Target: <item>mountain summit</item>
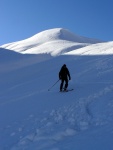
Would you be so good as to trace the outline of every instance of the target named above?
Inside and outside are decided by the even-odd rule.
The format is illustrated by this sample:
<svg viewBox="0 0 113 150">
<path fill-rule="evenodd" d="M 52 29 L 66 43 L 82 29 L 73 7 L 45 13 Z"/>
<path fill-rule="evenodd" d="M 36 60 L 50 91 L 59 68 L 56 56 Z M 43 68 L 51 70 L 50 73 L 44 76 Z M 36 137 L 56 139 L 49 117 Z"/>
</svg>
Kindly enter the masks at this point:
<svg viewBox="0 0 113 150">
<path fill-rule="evenodd" d="M 7 44 L 1 47 L 0 48 L 0 150 L 113 150 L 113 41 L 109 42 L 92 44 L 92 43 L 89 39 L 74 35 L 67 30 L 63 29 L 51 29 L 37 34 L 30 38 L 22 41 Z M 63 64 L 66 64 L 70 72 L 71 78 L 69 82 L 68 89 L 74 89 L 72 92 L 59 92 L 60 89 L 59 72 Z M 51 55 L 58 56 L 56 57 L 51 57 Z M 30 55 L 34 53 L 39 55 Z"/>
<path fill-rule="evenodd" d="M 89 38 L 77 35 L 73 33 L 66 29 L 60 28 L 54 28 L 56 29 L 51 29 L 43 31 L 37 34 L 30 38 L 30 39 L 35 40 L 37 40 L 42 43 L 55 40 L 63 40 L 75 42 L 80 43 L 90 43 L 92 44 L 100 42 L 99 40 Z"/>
<path fill-rule="evenodd" d="M 69 52 L 76 49 L 87 46 L 91 44 L 99 43 L 102 42 L 98 40 L 85 37 L 74 34 L 68 30 L 67 29 L 59 28 L 54 28 L 56 29 L 51 29 L 43 31 L 27 39 L 20 41 L 7 44 L 3 45 L 2 44 L 2 49 L 3 48 L 16 51 L 16 52 L 30 54 L 41 54 L 45 53 L 53 55 L 58 55 L 62 54 L 66 52 Z"/>
</svg>

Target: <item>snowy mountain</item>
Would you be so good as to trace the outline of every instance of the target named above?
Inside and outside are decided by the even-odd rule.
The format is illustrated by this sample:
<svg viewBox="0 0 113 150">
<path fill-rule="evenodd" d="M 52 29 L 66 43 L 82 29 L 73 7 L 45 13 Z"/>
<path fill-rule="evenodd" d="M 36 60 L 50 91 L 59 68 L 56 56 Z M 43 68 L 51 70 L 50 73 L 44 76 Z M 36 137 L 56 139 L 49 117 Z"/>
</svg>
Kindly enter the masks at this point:
<svg viewBox="0 0 113 150">
<path fill-rule="evenodd" d="M 75 35 L 64 29 L 53 29 L 42 32 L 28 39 L 22 41 L 6 44 L 0 47 L 0 150 L 76 150 L 74 149 L 81 150 L 113 150 L 113 74 L 113 42 L 101 42 Z M 58 74 L 61 67 L 65 62 L 71 74 L 71 79 L 69 82 L 69 89 L 74 88 L 74 91 L 63 93 L 59 92 L 60 81 L 58 81 Z"/>
<path fill-rule="evenodd" d="M 2 48 L 8 49 L 11 50 L 25 54 L 43 54 L 48 53 L 55 56 L 58 55 L 63 54 L 63 53 L 71 51 L 76 49 L 79 48 L 92 44 L 101 42 L 100 40 L 92 39 L 84 37 L 77 35 L 76 35 L 65 29 L 59 28 L 54 28 L 56 29 L 52 29 L 41 32 L 37 34 L 30 38 L 26 39 L 25 40 L 16 42 L 3 45 Z"/>
</svg>

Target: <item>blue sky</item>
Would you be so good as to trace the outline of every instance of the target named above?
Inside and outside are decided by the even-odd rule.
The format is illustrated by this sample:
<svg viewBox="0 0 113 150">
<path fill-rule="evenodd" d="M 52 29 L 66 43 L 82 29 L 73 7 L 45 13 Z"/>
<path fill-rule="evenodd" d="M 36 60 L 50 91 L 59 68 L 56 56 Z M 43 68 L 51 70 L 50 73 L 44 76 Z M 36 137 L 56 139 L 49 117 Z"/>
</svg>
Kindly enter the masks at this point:
<svg viewBox="0 0 113 150">
<path fill-rule="evenodd" d="M 0 45 L 25 39 L 30 37 L 40 32 L 48 29 L 57 28 L 62 27 L 60 28 L 65 28 L 76 34 L 84 36 L 91 38 L 96 38 L 102 40 L 109 41 L 113 41 L 113 1 L 111 0 L 100 0 L 102 1 L 96 0 L 0 0 Z"/>
</svg>

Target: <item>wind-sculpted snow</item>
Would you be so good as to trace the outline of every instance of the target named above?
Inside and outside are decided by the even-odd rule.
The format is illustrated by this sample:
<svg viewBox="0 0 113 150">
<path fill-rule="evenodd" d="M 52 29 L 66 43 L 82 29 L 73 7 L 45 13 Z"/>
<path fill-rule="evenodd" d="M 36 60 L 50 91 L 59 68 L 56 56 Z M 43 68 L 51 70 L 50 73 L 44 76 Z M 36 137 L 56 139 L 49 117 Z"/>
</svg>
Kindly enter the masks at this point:
<svg viewBox="0 0 113 150">
<path fill-rule="evenodd" d="M 84 47 L 91 44 L 99 43 L 102 41 L 98 40 L 89 38 L 76 35 L 65 29 L 60 28 L 56 28 L 54 29 L 46 30 L 37 34 L 30 38 L 20 41 L 7 44 L 6 44 L 0 47 L 11 50 L 13 50 L 20 53 L 25 54 L 48 54 L 48 53 L 54 56 L 60 55 L 61 54 L 65 54 L 63 53 L 68 52 L 79 48 Z"/>
<path fill-rule="evenodd" d="M 113 93 L 113 55 L 84 56 L 72 55 L 64 55 L 50 59 L 45 59 L 42 61 L 38 61 L 40 55 L 33 56 L 27 55 L 23 57 L 24 55 L 14 53 L 15 59 L 13 59 L 13 55 L 8 50 L 2 49 L 3 54 L 2 52 L 1 56 L 5 57 L 4 53 L 6 54 L 8 51 L 7 59 L 10 61 L 1 61 L 1 65 L 4 65 L 4 68 L 1 68 L 0 81 L 0 146 L 1 150 L 44 150 L 63 150 L 78 149 L 82 150 L 84 148 L 88 150 L 92 149 L 101 150 L 99 149 L 109 150 L 113 149 L 112 141 L 113 133 L 113 124 L 112 120 L 113 116 L 113 99 L 112 101 Z M 70 71 L 72 80 L 69 83 L 69 88 L 74 88 L 74 90 L 70 92 L 64 93 L 59 93 L 59 82 L 48 92 L 48 88 L 54 84 L 58 79 L 58 73 L 62 64 L 66 63 Z M 34 62 L 30 61 L 27 61 L 27 65 L 23 65 L 24 61 L 28 57 L 34 59 Z M 18 62 L 16 67 L 12 69 L 11 63 L 13 66 L 15 62 Z M 11 54 L 12 59 L 9 59 Z"/>
<path fill-rule="evenodd" d="M 82 48 L 69 52 L 68 51 L 68 55 L 113 55 L 113 42 L 111 41 L 112 42 L 108 42 L 95 44 Z"/>
<path fill-rule="evenodd" d="M 33 54 L 23 54 L 27 50 L 19 52 L 19 48 L 11 51 L 12 44 L 2 47 L 11 47 L 8 49 L 0 48 L 0 150 L 76 150 L 113 150 L 113 55 L 112 42 L 101 43 L 89 45 L 84 47 L 85 43 L 79 43 L 77 46 L 72 40 L 70 36 L 66 40 L 62 34 L 57 29 L 55 35 L 51 34 L 50 42 L 44 42 L 47 38 L 45 33 L 45 38 L 42 45 L 40 40 L 39 50 L 37 55 L 34 55 L 35 51 L 33 43 L 38 35 L 26 40 L 27 41 L 34 40 L 28 45 L 28 52 Z M 60 69 L 63 64 L 66 64 L 71 74 L 71 79 L 69 82 L 69 89 L 73 88 L 75 90 L 68 92 L 59 92 L 60 81 L 55 84 L 54 83 L 59 80 L 58 75 Z M 26 49 L 25 41 L 22 42 L 25 49 Z M 53 85 L 54 85 L 49 91 L 47 90 Z M 18 43 L 13 43 L 18 47 Z M 51 55 L 58 56 L 53 58 Z M 84 48 L 80 48 L 81 44 Z M 54 52 L 50 50 L 54 48 Z M 64 40 L 60 40 L 61 37 Z M 42 50 L 44 54 L 41 54 Z M 31 52 L 29 48 L 33 51 Z"/>
</svg>

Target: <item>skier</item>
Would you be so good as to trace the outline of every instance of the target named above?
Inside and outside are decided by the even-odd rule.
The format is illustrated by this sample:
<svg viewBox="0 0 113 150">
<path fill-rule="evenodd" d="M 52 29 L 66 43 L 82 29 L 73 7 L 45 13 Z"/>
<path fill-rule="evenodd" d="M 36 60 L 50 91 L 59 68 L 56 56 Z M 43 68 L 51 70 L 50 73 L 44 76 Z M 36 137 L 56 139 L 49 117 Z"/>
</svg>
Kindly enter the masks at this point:
<svg viewBox="0 0 113 150">
<path fill-rule="evenodd" d="M 67 67 L 66 68 L 66 64 L 64 64 L 61 68 L 60 72 L 59 73 L 59 78 L 61 81 L 60 87 L 60 91 L 62 91 L 64 82 L 65 81 L 64 91 L 67 91 L 68 83 L 68 79 L 71 80 L 71 78 L 70 73 Z"/>
</svg>

